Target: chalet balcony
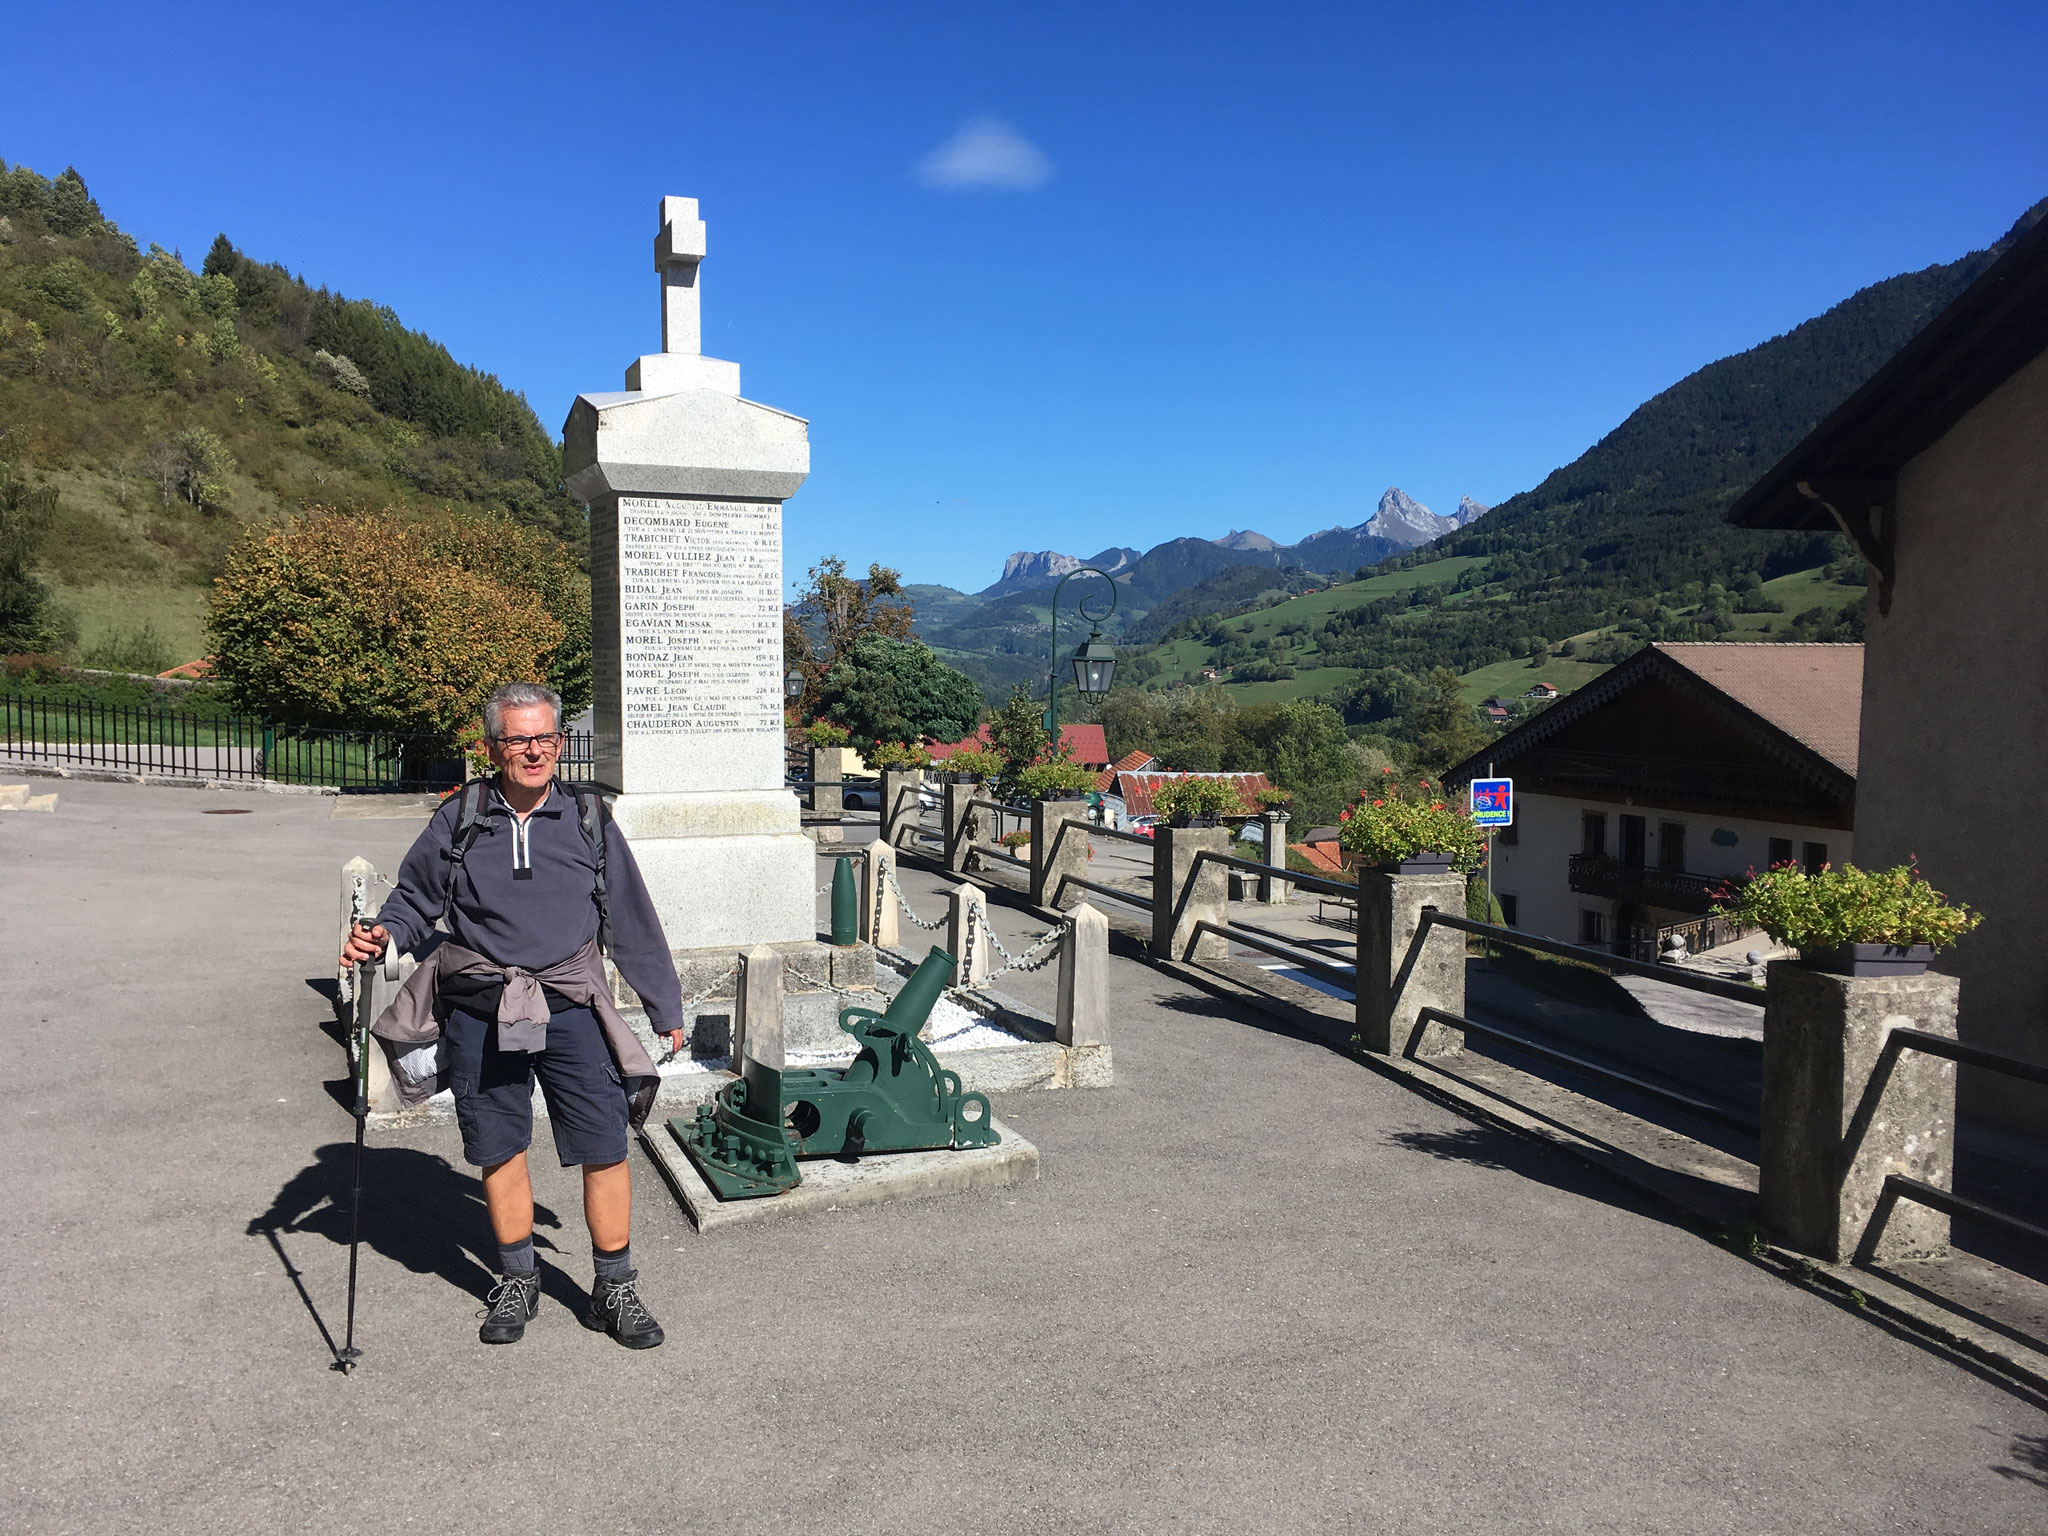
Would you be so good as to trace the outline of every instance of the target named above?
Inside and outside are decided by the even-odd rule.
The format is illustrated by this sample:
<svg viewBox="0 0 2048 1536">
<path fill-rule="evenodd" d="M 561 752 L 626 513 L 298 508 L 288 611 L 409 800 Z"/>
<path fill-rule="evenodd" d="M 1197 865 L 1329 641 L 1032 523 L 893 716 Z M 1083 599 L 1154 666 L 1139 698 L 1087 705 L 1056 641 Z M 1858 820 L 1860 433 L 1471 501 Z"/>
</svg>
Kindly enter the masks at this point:
<svg viewBox="0 0 2048 1536">
<path fill-rule="evenodd" d="M 1581 854 L 1569 858 L 1568 885 L 1573 892 L 1618 900 L 1639 902 L 1668 910 L 1705 914 L 1722 898 L 1719 894 L 1731 884 L 1727 878 L 1623 865 L 1619 860 L 1607 855 Z"/>
<path fill-rule="evenodd" d="M 1839 813 L 1831 798 L 1812 781 L 1790 770 L 1757 763 L 1726 763 L 1625 754 L 1539 748 L 1521 755 L 1516 768 L 1517 785 L 1557 793 L 1629 798 L 1651 806 L 1720 806 L 1754 812 L 1768 812 L 1782 819 L 1819 820 Z"/>
</svg>

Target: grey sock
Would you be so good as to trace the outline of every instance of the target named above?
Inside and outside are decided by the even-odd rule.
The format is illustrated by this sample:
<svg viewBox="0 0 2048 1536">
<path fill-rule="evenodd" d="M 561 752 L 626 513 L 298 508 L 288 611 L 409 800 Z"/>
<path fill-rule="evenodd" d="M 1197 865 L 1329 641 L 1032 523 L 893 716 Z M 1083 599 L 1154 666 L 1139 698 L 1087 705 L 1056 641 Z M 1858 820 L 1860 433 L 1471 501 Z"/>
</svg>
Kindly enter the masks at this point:
<svg viewBox="0 0 2048 1536">
<path fill-rule="evenodd" d="M 532 1237 L 528 1237 L 515 1244 L 499 1244 L 500 1272 L 505 1275 L 532 1275 L 537 1269 Z"/>
<path fill-rule="evenodd" d="M 609 1251 L 593 1248 L 593 1256 L 595 1272 L 598 1279 L 620 1281 L 627 1279 L 632 1273 L 630 1242 L 617 1250 Z"/>
</svg>

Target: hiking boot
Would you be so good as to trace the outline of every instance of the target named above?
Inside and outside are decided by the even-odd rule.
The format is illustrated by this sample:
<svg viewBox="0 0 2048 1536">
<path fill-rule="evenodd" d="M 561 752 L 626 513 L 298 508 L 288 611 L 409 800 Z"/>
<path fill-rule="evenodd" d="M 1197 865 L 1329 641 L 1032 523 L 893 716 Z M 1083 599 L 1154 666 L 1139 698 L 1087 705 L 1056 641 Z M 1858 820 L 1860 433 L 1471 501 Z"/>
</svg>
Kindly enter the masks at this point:
<svg viewBox="0 0 2048 1536">
<path fill-rule="evenodd" d="M 537 1314 L 540 1296 L 540 1286 L 537 1272 L 505 1276 L 489 1293 L 483 1323 L 479 1330 L 479 1340 L 487 1344 L 505 1344 L 519 1341 L 523 1336 L 527 1323 Z"/>
<path fill-rule="evenodd" d="M 666 1335 L 639 1298 L 637 1291 L 637 1271 L 632 1271 L 623 1280 L 597 1279 L 588 1309 L 581 1320 L 588 1329 L 607 1332 L 623 1346 L 636 1349 L 654 1348 L 663 1343 Z"/>
</svg>

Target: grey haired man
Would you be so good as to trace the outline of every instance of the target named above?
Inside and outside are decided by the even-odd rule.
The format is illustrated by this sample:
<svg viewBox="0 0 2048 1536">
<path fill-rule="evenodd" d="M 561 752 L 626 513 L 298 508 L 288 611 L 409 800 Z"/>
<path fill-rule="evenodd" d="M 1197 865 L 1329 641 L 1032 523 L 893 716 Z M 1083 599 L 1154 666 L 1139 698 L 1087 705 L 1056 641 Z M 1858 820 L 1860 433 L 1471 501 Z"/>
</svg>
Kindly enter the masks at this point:
<svg viewBox="0 0 2048 1536">
<path fill-rule="evenodd" d="M 597 817 L 603 860 L 573 798 L 555 782 L 563 741 L 560 697 L 536 683 L 499 686 L 483 709 L 486 744 L 494 768 L 465 830 L 462 796 L 450 796 L 412 847 L 375 925 L 353 930 L 340 957 L 349 965 L 377 958 L 389 942 L 416 953 L 445 913 L 448 937 L 426 957 L 374 1031 L 396 1055 L 428 1047 L 439 1072 L 426 1082 L 452 1085 L 466 1160 L 480 1168 L 503 1277 L 491 1293 L 479 1337 L 486 1343 L 515 1343 L 539 1308 L 527 1150 L 532 1138 L 531 1092 L 538 1078 L 562 1166 L 579 1166 L 597 1279 L 583 1323 L 634 1349 L 658 1346 L 664 1335 L 639 1295 L 630 1249 L 631 1186 L 626 1136 L 650 1108 L 659 1079 L 651 1058 L 619 1016 L 606 982 L 598 941 L 602 900 L 614 964 L 643 1001 L 654 1029 L 680 1045 L 681 991 L 665 936 L 630 848 L 608 816 Z"/>
</svg>

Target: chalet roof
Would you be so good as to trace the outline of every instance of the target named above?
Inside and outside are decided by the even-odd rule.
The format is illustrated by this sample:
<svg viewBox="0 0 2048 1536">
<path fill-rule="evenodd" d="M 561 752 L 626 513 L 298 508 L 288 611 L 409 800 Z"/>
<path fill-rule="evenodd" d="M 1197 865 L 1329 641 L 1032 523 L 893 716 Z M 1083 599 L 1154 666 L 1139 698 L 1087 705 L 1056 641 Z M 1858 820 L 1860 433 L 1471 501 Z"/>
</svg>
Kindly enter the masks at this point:
<svg viewBox="0 0 2048 1536">
<path fill-rule="evenodd" d="M 1537 747 L 1633 687 L 1655 679 L 1713 703 L 1751 729 L 1767 749 L 1831 790 L 1853 793 L 1858 757 L 1863 651 L 1859 643 L 1652 643 L 1446 773 L 1445 783 L 1464 783 L 1486 771 L 1490 762 L 1498 772 L 1512 773 L 1515 756 Z"/>
<path fill-rule="evenodd" d="M 1124 814 L 1128 817 L 1147 817 L 1159 815 L 1151 800 L 1158 787 L 1168 782 L 1183 778 L 1219 779 L 1234 782 L 1248 804 L 1254 801 L 1257 794 L 1271 786 L 1264 773 L 1213 773 L 1121 772 L 1116 775 L 1116 783 L 1124 803 Z"/>
<path fill-rule="evenodd" d="M 1832 482 L 1853 501 L 1862 500 L 1855 482 L 1889 482 L 1905 464 L 1943 437 L 1962 417 L 2048 347 L 2048 202 L 2030 209 L 1998 258 L 1870 379 L 1734 503 L 1728 520 L 1751 528 L 1828 529 L 1836 524 L 1826 505 Z"/>
<path fill-rule="evenodd" d="M 1100 725 L 1074 724 L 1060 726 L 1061 742 L 1068 747 L 1074 761 L 1090 767 L 1103 767 L 1109 763 L 1105 733 Z M 973 735 L 953 743 L 935 743 L 928 748 L 933 761 L 942 762 L 954 754 L 964 750 L 987 747 L 990 741 L 984 725 Z"/>
<path fill-rule="evenodd" d="M 1289 845 L 1290 850 L 1300 854 L 1307 862 L 1328 874 L 1342 875 L 1345 871 L 1339 846 L 1333 842 L 1321 843 L 1295 843 Z"/>
<path fill-rule="evenodd" d="M 1153 755 L 1142 750 L 1133 750 L 1117 760 L 1112 766 L 1117 772 L 1141 771 L 1157 761 Z"/>
<path fill-rule="evenodd" d="M 1864 647 L 1859 644 L 1670 643 L 1656 645 L 1656 650 L 1815 752 L 1853 778 L 1857 772 Z"/>
</svg>

